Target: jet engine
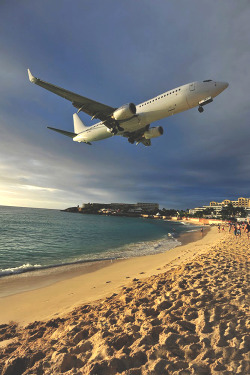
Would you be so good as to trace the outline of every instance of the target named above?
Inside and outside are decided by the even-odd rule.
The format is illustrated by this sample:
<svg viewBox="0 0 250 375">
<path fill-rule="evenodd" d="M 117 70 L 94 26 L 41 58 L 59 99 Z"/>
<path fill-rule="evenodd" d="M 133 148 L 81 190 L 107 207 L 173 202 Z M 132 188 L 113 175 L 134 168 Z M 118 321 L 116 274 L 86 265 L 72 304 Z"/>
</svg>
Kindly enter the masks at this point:
<svg viewBox="0 0 250 375">
<path fill-rule="evenodd" d="M 144 137 L 145 139 L 149 139 L 158 137 L 164 134 L 162 133 L 164 132 L 162 127 L 160 125 L 159 127 L 155 127 L 149 128 L 146 132 L 145 130 Z"/>
<path fill-rule="evenodd" d="M 112 116 L 114 119 L 120 121 L 120 120 L 124 120 L 128 119 L 132 117 L 136 114 L 136 108 L 135 104 L 131 103 L 128 103 L 115 110 Z"/>
</svg>

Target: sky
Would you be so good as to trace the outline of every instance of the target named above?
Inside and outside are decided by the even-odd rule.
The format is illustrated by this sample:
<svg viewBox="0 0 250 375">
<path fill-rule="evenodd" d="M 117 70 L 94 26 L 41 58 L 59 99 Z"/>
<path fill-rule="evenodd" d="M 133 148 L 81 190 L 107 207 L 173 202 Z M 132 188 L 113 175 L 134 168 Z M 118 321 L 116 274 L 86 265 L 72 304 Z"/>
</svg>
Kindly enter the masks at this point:
<svg viewBox="0 0 250 375">
<path fill-rule="evenodd" d="M 220 201 L 226 198 L 234 200 L 241 196 L 250 198 L 250 73 L 250 5 L 249 0 L 175 0 L 104 0 L 42 0 L 1 0 L 0 8 L 0 205 L 62 209 L 90 202 L 102 203 L 121 202 L 158 202 L 160 207 L 186 209 L 208 204 L 211 200 Z M 124 137 L 114 137 L 95 143 L 91 146 L 74 142 L 69 138 L 48 130 L 47 126 L 73 131 L 72 116 L 75 110 L 72 103 L 28 82 L 27 67 L 37 77 L 110 106 L 117 107 L 129 102 L 137 104 L 171 89 L 190 82 L 210 79 L 229 82 L 229 87 L 200 113 L 196 108 L 158 121 L 152 126 L 163 126 L 165 135 L 152 140 L 152 147 L 131 145 Z M 86 125 L 94 125 L 89 116 L 81 112 L 80 116 Z"/>
</svg>

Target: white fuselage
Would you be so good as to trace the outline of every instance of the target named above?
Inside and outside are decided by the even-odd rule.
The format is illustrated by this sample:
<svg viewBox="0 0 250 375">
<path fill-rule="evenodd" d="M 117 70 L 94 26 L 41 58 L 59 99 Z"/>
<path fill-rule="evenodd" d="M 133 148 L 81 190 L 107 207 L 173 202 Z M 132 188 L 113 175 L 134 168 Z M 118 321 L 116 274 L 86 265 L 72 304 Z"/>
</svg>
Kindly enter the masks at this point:
<svg viewBox="0 0 250 375">
<path fill-rule="evenodd" d="M 214 98 L 227 88 L 228 84 L 225 82 L 217 82 L 210 80 L 207 81 L 190 83 L 168 91 L 144 102 L 136 106 L 136 115 L 127 120 L 119 121 L 119 125 L 125 130 L 117 132 L 117 134 L 122 136 L 124 132 L 133 132 L 138 130 L 153 122 L 160 120 L 171 115 L 179 113 L 200 105 L 200 102 L 209 98 Z M 83 131 L 73 138 L 74 141 L 81 142 L 90 142 L 97 141 L 114 136 L 105 125 L 101 121 Z"/>
</svg>

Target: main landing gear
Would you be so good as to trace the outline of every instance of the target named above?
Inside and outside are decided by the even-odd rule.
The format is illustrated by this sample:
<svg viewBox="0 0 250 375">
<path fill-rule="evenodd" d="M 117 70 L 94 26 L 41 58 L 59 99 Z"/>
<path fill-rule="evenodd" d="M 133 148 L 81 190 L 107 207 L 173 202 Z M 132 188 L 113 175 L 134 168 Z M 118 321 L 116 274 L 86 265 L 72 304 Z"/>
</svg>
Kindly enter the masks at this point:
<svg viewBox="0 0 250 375">
<path fill-rule="evenodd" d="M 133 138 L 129 137 L 128 140 L 129 143 L 134 144 L 135 142 L 135 140 Z"/>
<path fill-rule="evenodd" d="M 117 130 L 116 128 L 110 128 L 110 130 L 111 134 L 116 135 L 118 131 Z"/>
<path fill-rule="evenodd" d="M 200 107 L 199 105 L 198 110 L 200 113 L 204 112 L 204 109 L 201 105 Z"/>
<path fill-rule="evenodd" d="M 112 128 L 110 128 L 111 133 L 115 135 L 119 132 L 117 131 L 124 131 L 124 127 L 123 129 L 119 124 L 117 124 Z"/>
</svg>

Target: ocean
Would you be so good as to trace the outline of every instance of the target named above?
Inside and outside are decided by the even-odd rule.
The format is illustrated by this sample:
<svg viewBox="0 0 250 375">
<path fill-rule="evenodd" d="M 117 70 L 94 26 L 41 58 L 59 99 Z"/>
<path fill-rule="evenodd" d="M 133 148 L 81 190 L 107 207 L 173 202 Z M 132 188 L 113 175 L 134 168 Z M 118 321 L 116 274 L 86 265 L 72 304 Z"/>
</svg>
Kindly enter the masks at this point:
<svg viewBox="0 0 250 375">
<path fill-rule="evenodd" d="M 4 276 L 39 269 L 84 262 L 118 258 L 125 258 L 159 253 L 180 245 L 178 238 L 181 233 L 197 230 L 195 226 L 161 220 L 121 217 L 76 214 L 54 210 L 16 207 L 0 206 L 0 276 Z"/>
</svg>

